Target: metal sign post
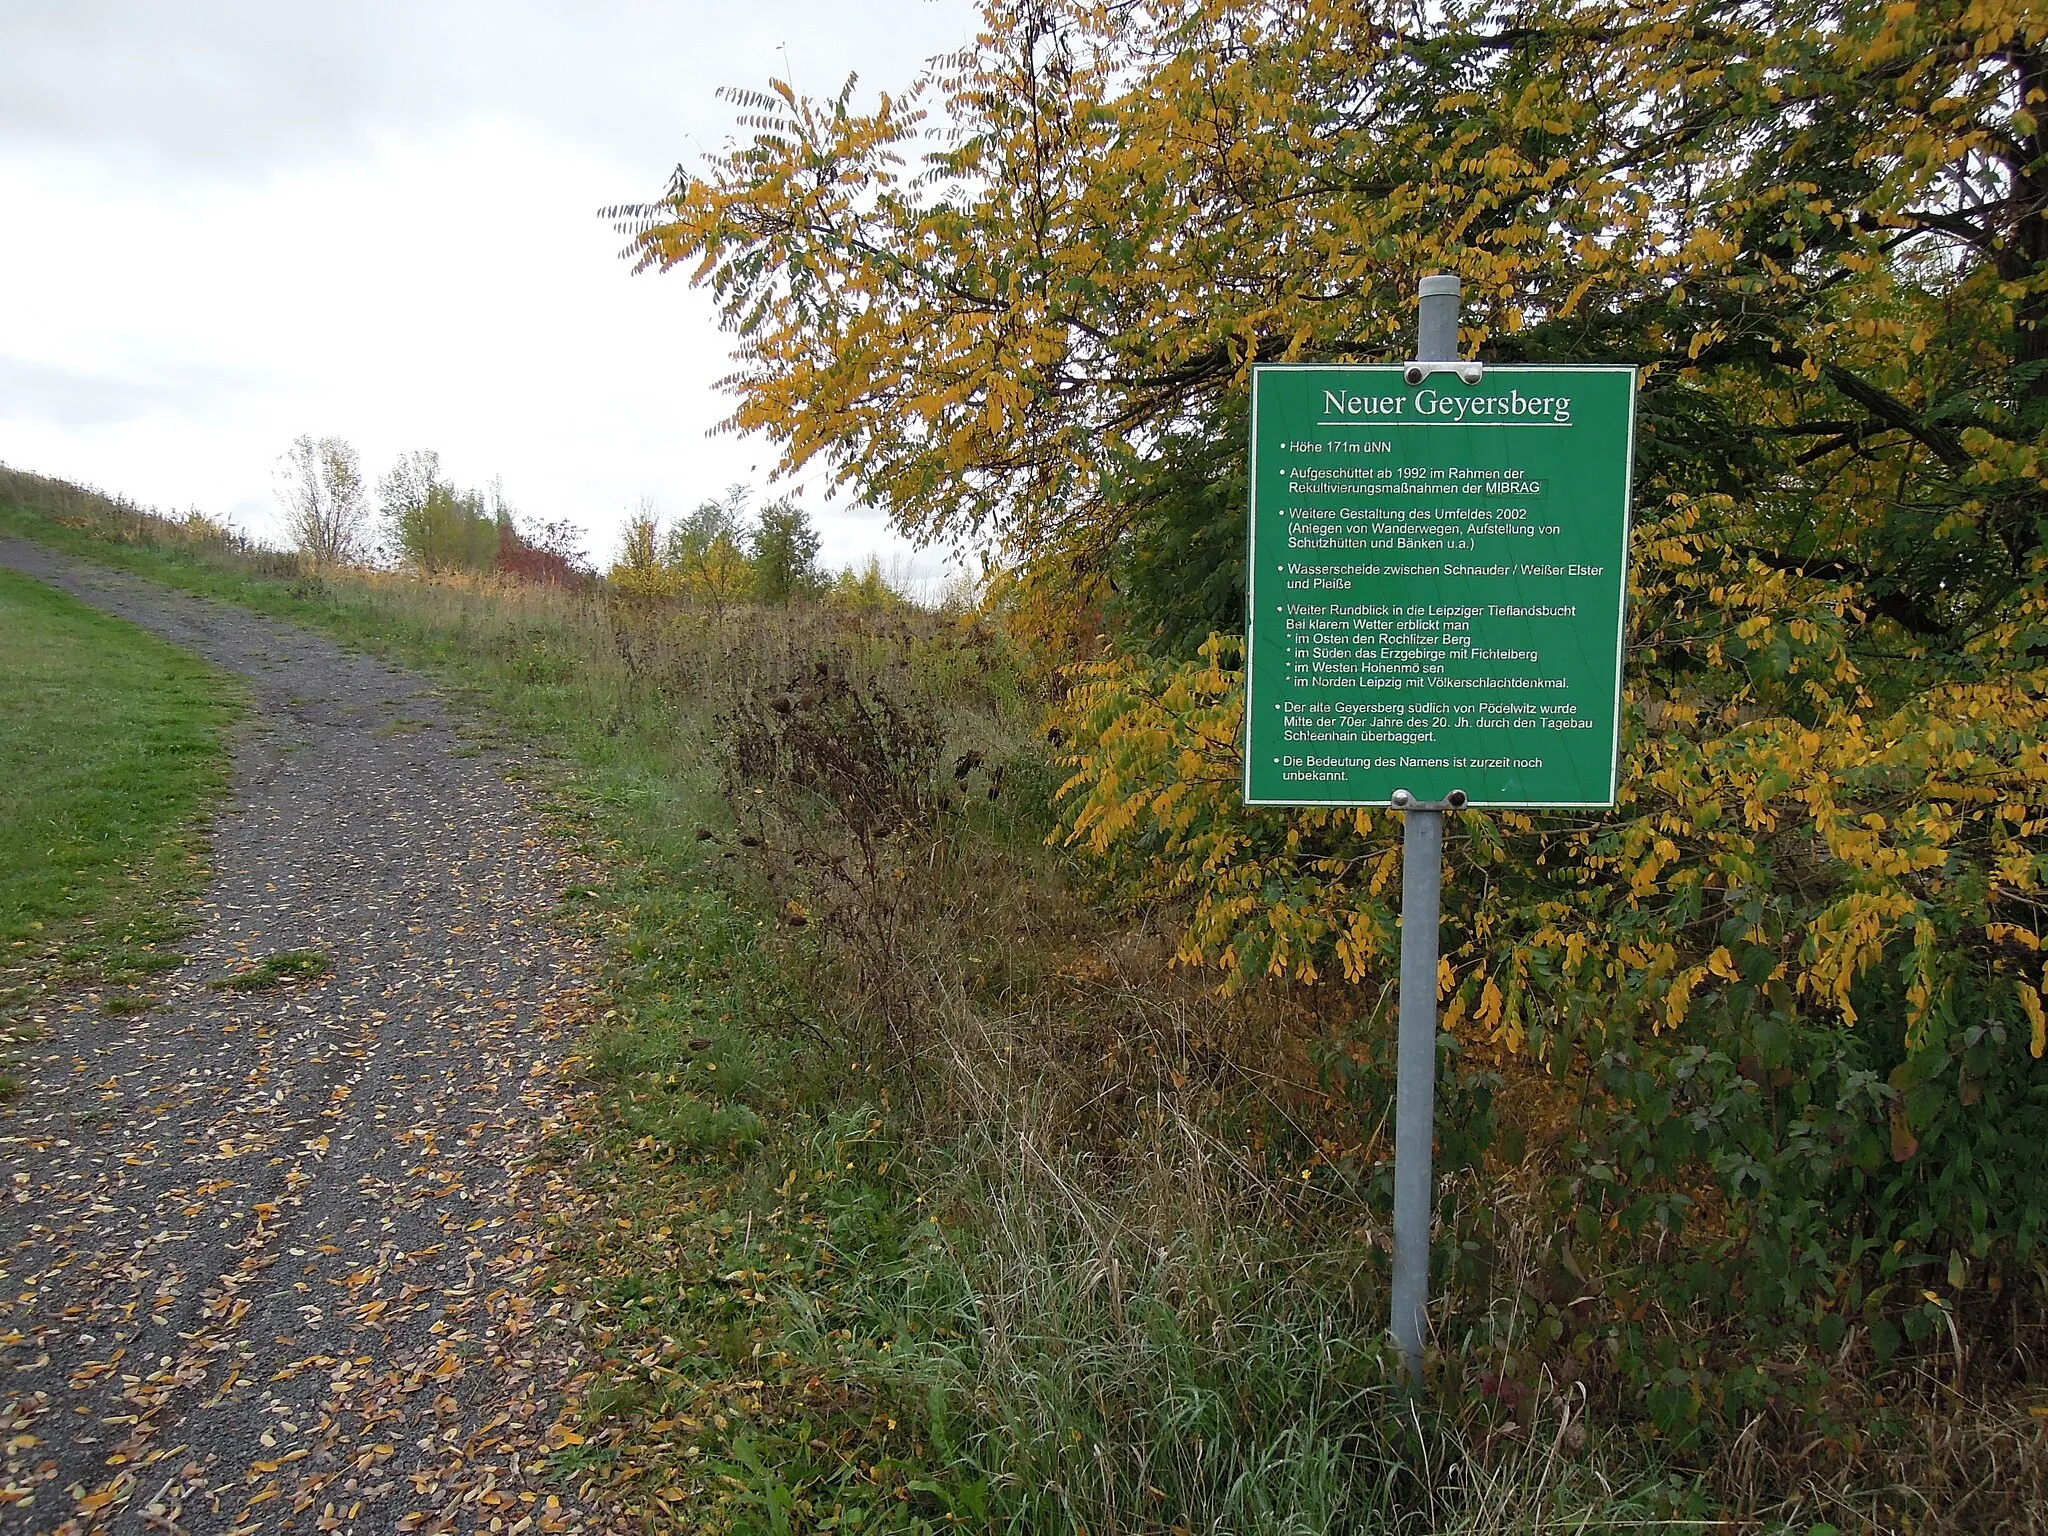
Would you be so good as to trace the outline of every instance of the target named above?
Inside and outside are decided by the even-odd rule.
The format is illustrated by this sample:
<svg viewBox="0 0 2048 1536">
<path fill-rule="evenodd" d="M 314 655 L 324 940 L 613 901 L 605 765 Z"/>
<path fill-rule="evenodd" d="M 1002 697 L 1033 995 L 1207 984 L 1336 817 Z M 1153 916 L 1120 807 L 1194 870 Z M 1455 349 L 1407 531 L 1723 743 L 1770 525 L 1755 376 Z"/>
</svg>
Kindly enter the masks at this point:
<svg viewBox="0 0 2048 1536">
<path fill-rule="evenodd" d="M 1392 1334 L 1410 1381 L 1421 1380 L 1428 1296 L 1443 814 L 1463 807 L 1611 807 L 1617 793 L 1621 644 L 1636 373 L 1623 366 L 1492 367 L 1457 358 L 1460 280 L 1435 274 L 1421 279 L 1416 358 L 1403 366 L 1259 364 L 1252 377 L 1245 799 L 1252 806 L 1390 806 L 1404 815 L 1395 1156 Z"/>
<path fill-rule="evenodd" d="M 1411 1384 L 1421 1383 L 1426 1332 L 1433 1191 L 1433 1145 L 1437 991 L 1444 808 L 1417 802 L 1405 788 L 1389 797 L 1404 815 L 1395 1123 L 1394 1215 L 1391 1330 Z M 1420 279 L 1417 362 L 1456 361 L 1461 289 L 1457 276 L 1433 275 Z M 1445 798 L 1451 807 L 1464 804 L 1466 792 L 1454 788 Z"/>
</svg>

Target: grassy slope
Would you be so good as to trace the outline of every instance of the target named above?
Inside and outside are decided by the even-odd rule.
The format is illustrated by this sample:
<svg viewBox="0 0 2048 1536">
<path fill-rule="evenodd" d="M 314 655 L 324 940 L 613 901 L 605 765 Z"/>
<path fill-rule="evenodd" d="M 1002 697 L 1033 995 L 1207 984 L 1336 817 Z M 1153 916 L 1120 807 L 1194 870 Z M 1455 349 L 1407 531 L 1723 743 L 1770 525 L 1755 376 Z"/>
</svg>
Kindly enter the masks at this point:
<svg viewBox="0 0 2048 1536">
<path fill-rule="evenodd" d="M 1378 1411 L 1371 1337 L 1314 1295 L 1280 1296 L 1264 1258 L 1211 1255 L 1203 1335 L 1181 1333 L 1173 1297 L 1115 1263 L 1150 1263 L 1143 1234 L 1093 1232 L 1023 1186 L 991 1187 L 985 1169 L 1006 1177 L 1002 1148 L 977 1171 L 955 1146 L 911 1144 L 881 1082 L 837 1044 L 810 939 L 750 900 L 700 825 L 729 825 L 707 767 L 703 722 L 673 718 L 691 707 L 633 687 L 572 598 L 522 600 L 393 582 L 310 584 L 194 550 L 111 543 L 26 510 L 0 486 L 0 527 L 306 623 L 420 666 L 468 693 L 495 730 L 550 754 L 538 767 L 565 830 L 598 857 L 601 874 L 576 903 L 612 939 L 605 1016 L 586 1047 L 604 1111 L 583 1142 L 558 1148 L 597 1207 L 559 1233 L 565 1280 L 587 1300 L 587 1339 L 606 1370 L 589 1394 L 588 1442 L 557 1459 L 565 1477 L 594 1479 L 641 1511 L 652 1529 L 1126 1529 L 1337 1529 L 1423 1522 L 1438 1530 L 1527 1528 L 1515 1453 L 1493 1466 L 1484 1497 L 1426 1514 L 1409 1468 L 1447 1450 L 1441 1438 L 1405 1446 L 1400 1416 Z M 1672 1511 L 1653 1479 L 1626 1478 L 1641 1498 L 1602 1491 L 1597 1464 L 1543 1465 L 1541 1501 L 1603 1531 Z M 1013 1306 L 1002 1362 L 988 1358 L 991 1308 Z M 1004 1202 L 1021 1216 L 998 1231 L 983 1217 Z M 1137 1505 L 1151 1518 L 1128 1525 L 1103 1512 Z M 1162 1286 L 1183 1275 L 1158 1247 Z M 1011 829 L 1020 868 L 1031 828 Z"/>
<path fill-rule="evenodd" d="M 427 670 L 471 702 L 472 717 L 504 741 L 543 749 L 539 771 L 560 829 L 597 858 L 602 881 L 572 894 L 584 917 L 613 938 L 605 1017 L 585 1047 L 606 1111 L 571 1157 L 605 1220 L 566 1222 L 558 1236 L 572 1284 L 587 1298 L 586 1340 L 611 1371 L 590 1394 L 589 1442 L 557 1458 L 566 1480 L 596 1479 L 661 1530 L 715 1525 L 769 1528 L 807 1508 L 871 1529 L 934 1529 L 957 1500 L 972 1508 L 981 1482 L 937 1464 L 928 1432 L 934 1383 L 896 1364 L 919 1324 L 906 1315 L 905 1296 L 939 1255 L 916 1193 L 890 1174 L 876 1105 L 830 1081 L 833 1062 L 795 1060 L 764 1022 L 789 1012 L 789 947 L 732 890 L 717 844 L 698 840 L 696 826 L 726 821 L 698 742 L 631 705 L 598 657 L 583 655 L 574 614 L 519 610 L 461 589 L 298 581 L 205 548 L 116 541 L 43 515 L 0 482 L 0 530 L 302 624 Z"/>
<path fill-rule="evenodd" d="M 168 644 L 25 577 L 0 570 L 0 1019 L 30 1011 L 35 996 L 66 982 L 134 983 L 176 961 L 150 947 L 179 937 L 187 922 L 182 904 L 202 883 L 203 818 L 226 784 L 225 727 L 238 710 L 238 692 L 224 675 Z"/>
</svg>

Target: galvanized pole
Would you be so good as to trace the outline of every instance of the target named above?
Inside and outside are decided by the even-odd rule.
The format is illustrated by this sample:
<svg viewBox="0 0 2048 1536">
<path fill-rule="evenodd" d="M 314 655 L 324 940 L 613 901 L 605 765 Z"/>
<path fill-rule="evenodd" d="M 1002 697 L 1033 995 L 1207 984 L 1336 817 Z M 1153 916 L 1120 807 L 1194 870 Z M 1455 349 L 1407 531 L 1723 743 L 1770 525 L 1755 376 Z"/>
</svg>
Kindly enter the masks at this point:
<svg viewBox="0 0 2048 1536">
<path fill-rule="evenodd" d="M 1444 812 L 1440 804 L 1424 805 L 1402 791 L 1393 800 L 1404 813 L 1403 866 L 1395 1134 L 1393 1295 L 1391 1329 L 1411 1385 L 1421 1384 L 1429 1289 L 1430 1233 L 1433 1211 L 1433 1141 L 1437 982 Z M 1456 361 L 1461 284 L 1456 275 L 1430 275 L 1420 279 L 1417 362 Z M 1462 804 L 1462 792 L 1453 794 L 1447 803 Z"/>
</svg>

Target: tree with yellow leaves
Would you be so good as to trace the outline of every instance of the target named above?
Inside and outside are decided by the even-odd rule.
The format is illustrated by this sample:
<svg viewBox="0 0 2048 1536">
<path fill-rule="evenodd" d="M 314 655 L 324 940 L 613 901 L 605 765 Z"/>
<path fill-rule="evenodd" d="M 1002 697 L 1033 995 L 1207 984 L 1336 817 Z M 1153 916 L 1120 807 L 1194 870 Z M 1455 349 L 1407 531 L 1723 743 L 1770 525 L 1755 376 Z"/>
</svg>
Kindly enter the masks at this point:
<svg viewBox="0 0 2048 1536">
<path fill-rule="evenodd" d="M 745 547 L 750 535 L 744 520 L 748 491 L 744 485 L 734 485 L 723 498 L 709 499 L 665 529 L 653 500 L 644 498 L 622 532 L 621 551 L 607 578 L 622 591 L 639 596 L 680 598 L 704 604 L 716 615 L 755 594 L 756 572 Z"/>
<path fill-rule="evenodd" d="M 1452 826 L 1443 973 L 1446 1028 L 1489 1048 L 1540 1059 L 1577 1095 L 1581 1141 L 1559 1165 L 1586 1246 L 1656 1226 L 1719 1261 L 1683 1269 L 1685 1306 L 1837 1346 L 1856 1341 L 1880 1358 L 2033 1270 L 2048 1209 L 2048 1015 L 2042 1003 L 2048 736 L 2048 13 L 2011 1 L 1466 0 L 1410 12 L 1346 0 L 988 0 L 978 41 L 897 97 L 809 101 L 784 86 L 738 96 L 753 137 L 623 220 L 643 265 L 690 267 L 740 340 L 733 425 L 775 437 L 790 468 L 819 461 L 913 535 L 992 538 L 1030 608 L 1112 616 L 1114 652 L 1079 668 L 1061 711 L 1073 769 L 1061 798 L 1067 833 L 1141 898 L 1181 902 L 1184 957 L 1240 979 L 1383 981 L 1393 969 L 1399 830 L 1387 811 L 1250 812 L 1239 801 L 1242 407 L 1253 360 L 1386 361 L 1403 356 L 1420 272 L 1458 271 L 1471 301 L 1465 344 L 1495 361 L 1630 361 L 1644 368 L 1621 806 L 1609 816 L 1464 813 Z M 1724 1355 L 1669 1358 L 1617 1321 L 1612 1347 L 1643 1376 L 1660 1419 L 1774 1388 Z"/>
</svg>

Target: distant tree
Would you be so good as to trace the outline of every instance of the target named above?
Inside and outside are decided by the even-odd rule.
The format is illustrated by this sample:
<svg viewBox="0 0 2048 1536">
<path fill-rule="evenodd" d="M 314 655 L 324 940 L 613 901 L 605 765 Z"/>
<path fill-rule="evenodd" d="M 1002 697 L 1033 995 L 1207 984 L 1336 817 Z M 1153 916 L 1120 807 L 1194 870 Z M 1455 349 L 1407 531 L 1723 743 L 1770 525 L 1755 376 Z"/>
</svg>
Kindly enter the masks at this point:
<svg viewBox="0 0 2048 1536">
<path fill-rule="evenodd" d="M 628 589 L 648 591 L 658 590 L 663 586 L 667 567 L 663 557 L 663 542 L 659 513 L 651 499 L 643 498 L 637 511 L 628 517 L 622 531 L 620 551 L 607 572 L 609 581 Z"/>
<path fill-rule="evenodd" d="M 424 572 L 491 569 L 495 563 L 501 540 L 500 517 L 510 517 L 508 508 L 488 509 L 484 492 L 457 490 L 441 473 L 438 455 L 429 449 L 403 455 L 379 483 L 379 499 L 387 533 L 402 562 Z"/>
<path fill-rule="evenodd" d="M 794 530 L 788 529 L 779 503 L 764 513 L 762 525 L 751 526 L 747 515 L 748 487 L 734 484 L 721 497 L 707 499 L 665 529 L 655 504 L 646 497 L 624 527 L 620 554 L 608 571 L 608 580 L 630 591 L 683 597 L 709 605 L 717 615 L 746 598 L 764 596 L 759 573 L 764 527 L 774 524 L 768 536 L 775 561 L 797 560 L 788 570 L 801 571 L 806 591 L 815 585 L 816 540 L 798 512 Z"/>
<path fill-rule="evenodd" d="M 816 595 L 823 585 L 815 562 L 821 542 L 803 509 L 787 497 L 763 507 L 750 543 L 755 596 L 763 602 L 783 603 Z"/>
<path fill-rule="evenodd" d="M 729 486 L 723 498 L 705 500 L 677 523 L 665 542 L 666 555 L 684 593 L 711 605 L 717 614 L 751 594 L 755 582 L 746 549 L 750 537 L 745 510 L 751 493 L 746 485 Z"/>
<path fill-rule="evenodd" d="M 747 539 L 746 512 L 751 493 L 744 484 L 733 484 L 722 498 L 707 499 L 680 520 L 667 536 L 664 553 L 671 564 L 683 565 L 701 558 L 722 541 L 738 549 Z"/>
<path fill-rule="evenodd" d="M 281 458 L 276 471 L 276 494 L 285 511 L 287 535 L 303 560 L 316 570 L 357 561 L 365 552 L 369 515 L 366 489 L 357 452 L 342 438 L 299 436 Z"/>
<path fill-rule="evenodd" d="M 516 513 L 503 491 L 502 477 L 494 475 L 487 490 L 479 498 L 481 509 L 494 525 L 499 535 L 500 548 L 508 540 L 520 542 Z"/>
<path fill-rule="evenodd" d="M 431 488 L 425 507 L 401 544 L 408 562 L 425 571 L 485 570 L 494 563 L 501 536 L 500 524 L 486 510 L 482 494 L 438 484 Z"/>
<path fill-rule="evenodd" d="M 856 611 L 902 611 L 913 606 L 910 600 L 890 583 L 877 556 L 870 554 L 864 566 L 842 568 L 823 592 L 824 599 L 833 606 Z"/>
<path fill-rule="evenodd" d="M 402 455 L 378 483 L 377 491 L 380 515 L 390 550 L 401 558 L 406 558 L 408 532 L 415 534 L 423 525 L 431 492 L 442 480 L 438 454 L 431 450 L 418 450 Z"/>
</svg>

